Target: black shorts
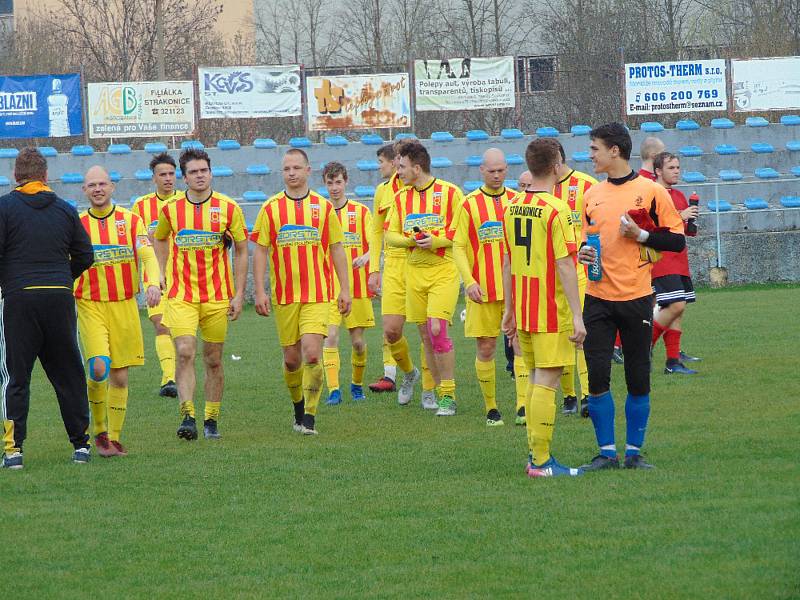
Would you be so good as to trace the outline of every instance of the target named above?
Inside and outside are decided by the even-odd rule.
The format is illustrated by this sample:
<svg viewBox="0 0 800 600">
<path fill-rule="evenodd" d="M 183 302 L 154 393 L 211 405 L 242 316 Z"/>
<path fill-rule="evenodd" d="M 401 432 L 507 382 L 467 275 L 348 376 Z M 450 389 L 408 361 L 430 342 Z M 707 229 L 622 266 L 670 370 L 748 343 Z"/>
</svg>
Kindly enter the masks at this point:
<svg viewBox="0 0 800 600">
<path fill-rule="evenodd" d="M 652 280 L 653 289 L 656 297 L 656 302 L 660 307 L 664 307 L 676 302 L 684 302 L 691 303 L 696 301 L 696 298 L 691 278 L 687 276 L 673 274 L 659 277 Z"/>
</svg>

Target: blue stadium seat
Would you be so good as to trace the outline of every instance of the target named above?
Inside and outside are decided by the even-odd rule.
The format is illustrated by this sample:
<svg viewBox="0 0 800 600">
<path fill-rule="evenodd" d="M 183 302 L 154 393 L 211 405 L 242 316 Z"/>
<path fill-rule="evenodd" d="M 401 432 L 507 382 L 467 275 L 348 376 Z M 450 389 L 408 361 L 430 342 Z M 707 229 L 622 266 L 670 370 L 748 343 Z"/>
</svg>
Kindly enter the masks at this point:
<svg viewBox="0 0 800 600">
<path fill-rule="evenodd" d="M 375 194 L 375 187 L 367 185 L 358 185 L 355 189 L 355 193 L 357 197 L 362 198 L 373 198 Z"/>
<path fill-rule="evenodd" d="M 247 174 L 260 176 L 267 175 L 271 172 L 270 168 L 265 164 L 254 164 L 252 165 L 248 165 L 245 170 Z"/>
<path fill-rule="evenodd" d="M 762 154 L 770 153 L 774 152 L 774 148 L 771 144 L 762 142 L 756 142 L 751 145 L 752 152 Z"/>
<path fill-rule="evenodd" d="M 217 142 L 217 148 L 223 151 L 227 151 L 238 150 L 241 148 L 241 144 L 237 140 L 231 139 L 224 139 Z"/>
<path fill-rule="evenodd" d="M 520 129 L 514 128 L 501 129 L 501 137 L 504 139 L 511 140 L 518 139 L 522 139 L 524 136 L 523 132 Z"/>
<path fill-rule="evenodd" d="M 449 158 L 445 157 L 433 157 L 431 160 L 431 167 L 436 168 L 448 168 L 453 166 L 453 162 Z"/>
<path fill-rule="evenodd" d="M 544 127 L 537 128 L 536 133 L 538 137 L 559 137 L 559 131 L 554 127 L 546 126 Z"/>
<path fill-rule="evenodd" d="M 114 155 L 126 155 L 131 153 L 131 149 L 129 145 L 120 143 L 118 144 L 112 144 L 108 146 L 107 153 Z"/>
<path fill-rule="evenodd" d="M 782 125 L 789 126 L 800 126 L 800 115 L 782 115 L 780 121 Z"/>
<path fill-rule="evenodd" d="M 769 125 L 769 121 L 763 117 L 759 116 L 746 117 L 746 126 L 751 127 L 766 127 Z"/>
<path fill-rule="evenodd" d="M 0 187 L 6 187 L 11 185 L 11 182 L 9 178 L 5 176 L 0 176 Z"/>
<path fill-rule="evenodd" d="M 525 164 L 525 159 L 521 155 L 517 154 L 508 154 L 506 160 L 508 165 L 513 166 L 521 165 Z"/>
<path fill-rule="evenodd" d="M 788 208 L 800 208 L 800 197 L 796 196 L 784 196 L 780 198 L 780 203 L 783 207 Z"/>
<path fill-rule="evenodd" d="M 572 153 L 571 157 L 574 162 L 579 163 L 586 163 L 591 161 L 590 155 L 588 151 L 577 151 Z"/>
<path fill-rule="evenodd" d="M 247 202 L 262 202 L 267 200 L 267 195 L 265 192 L 258 190 L 248 190 L 243 193 L 242 199 Z"/>
<path fill-rule="evenodd" d="M 720 144 L 715 147 L 715 152 L 720 155 L 733 155 L 738 154 L 739 151 L 737 147 L 731 144 Z"/>
<path fill-rule="evenodd" d="M 508 179 L 504 180 L 504 186 L 515 190 L 519 188 L 518 187 L 519 183 L 517 179 Z"/>
<path fill-rule="evenodd" d="M 348 146 L 348 140 L 344 136 L 340 135 L 332 135 L 330 136 L 326 136 L 324 140 L 326 145 L 335 147 L 342 146 Z"/>
<path fill-rule="evenodd" d="M 58 155 L 58 151 L 54 147 L 48 146 L 40 146 L 38 149 L 42 155 L 46 158 L 56 157 Z"/>
<path fill-rule="evenodd" d="M 692 119 L 683 119 L 676 122 L 675 128 L 680 131 L 691 131 L 700 129 L 700 125 L 696 121 Z"/>
<path fill-rule="evenodd" d="M 152 172 L 148 169 L 140 169 L 135 172 L 134 177 L 137 181 L 150 181 L 152 178 Z M 176 176 L 177 178 L 177 173 Z"/>
<path fill-rule="evenodd" d="M 475 190 L 481 187 L 483 181 L 475 180 L 469 180 L 464 182 L 463 189 L 466 193 L 470 193 Z"/>
<path fill-rule="evenodd" d="M 82 174 L 75 172 L 68 172 L 61 175 L 61 182 L 65 184 L 81 184 L 84 182 L 84 178 Z"/>
<path fill-rule="evenodd" d="M 273 149 L 278 147 L 277 143 L 273 139 L 269 138 L 259 138 L 254 140 L 253 144 L 254 148 L 259 149 Z"/>
<path fill-rule="evenodd" d="M 744 204 L 746 209 L 751 210 L 761 210 L 769 208 L 768 203 L 762 198 L 758 197 L 754 197 L 745 199 Z"/>
<path fill-rule="evenodd" d="M 109 170 L 109 177 L 111 181 L 115 183 L 119 182 L 122 178 L 122 176 L 120 172 L 115 170 L 111 170 L 110 172 Z"/>
<path fill-rule="evenodd" d="M 660 122 L 652 121 L 650 122 L 643 122 L 640 127 L 641 131 L 649 133 L 661 133 L 664 129 L 663 125 Z"/>
<path fill-rule="evenodd" d="M 76 200 L 72 199 L 65 199 L 65 202 L 69 205 L 74 209 L 77 210 L 78 206 L 78 202 Z"/>
<path fill-rule="evenodd" d="M 231 177 L 234 173 L 233 169 L 227 166 L 212 166 L 212 175 L 216 177 Z"/>
<path fill-rule="evenodd" d="M 432 132 L 430 139 L 435 142 L 444 143 L 451 142 L 455 139 L 451 132 L 443 131 Z"/>
<path fill-rule="evenodd" d="M 181 170 L 180 167 L 176 167 L 176 175 L 175 173 L 176 179 L 180 179 L 183 178 L 183 175 Z"/>
<path fill-rule="evenodd" d="M 727 212 L 732 210 L 732 205 L 728 202 L 724 200 L 720 200 L 718 204 L 717 201 L 712 200 L 708 202 L 708 209 L 713 212 Z"/>
<path fill-rule="evenodd" d="M 800 151 L 800 140 L 791 140 L 786 142 L 786 150 L 790 151 L 791 152 L 796 152 Z"/>
<path fill-rule="evenodd" d="M 716 118 L 711 120 L 711 127 L 717 129 L 731 129 L 735 127 L 734 122 L 727 118 Z"/>
<path fill-rule="evenodd" d="M 703 151 L 701 147 L 694 145 L 680 147 L 678 152 L 681 156 L 688 157 L 697 157 L 703 155 Z"/>
<path fill-rule="evenodd" d="M 72 155 L 77 156 L 90 156 L 94 154 L 94 149 L 89 145 L 74 145 L 71 150 Z"/>
<path fill-rule="evenodd" d="M 327 188 L 323 185 L 318 188 L 315 188 L 314 191 L 315 191 L 320 195 L 325 198 L 329 198 L 329 193 L 327 189 Z"/>
<path fill-rule="evenodd" d="M 693 171 L 686 171 L 682 173 L 681 177 L 685 183 L 702 183 L 706 181 L 706 177 L 701 172 Z"/>
<path fill-rule="evenodd" d="M 404 133 L 399 133 L 395 135 L 395 140 L 411 139 L 413 140 L 418 138 L 415 134 L 407 132 L 402 132 Z"/>
<path fill-rule="evenodd" d="M 0 158 L 7 158 L 14 159 L 19 155 L 19 150 L 15 148 L 0 148 Z"/>
<path fill-rule="evenodd" d="M 719 171 L 719 176 L 722 181 L 738 181 L 743 178 L 742 174 L 736 169 L 723 169 Z"/>
<path fill-rule="evenodd" d="M 181 142 L 181 149 L 184 150 L 192 148 L 201 150 L 204 149 L 204 145 L 198 140 L 185 140 Z"/>
<path fill-rule="evenodd" d="M 168 149 L 165 143 L 159 142 L 151 142 L 144 145 L 144 150 L 146 153 L 155 154 L 159 154 L 167 151 Z"/>
<path fill-rule="evenodd" d="M 762 179 L 775 179 L 780 178 L 780 173 L 773 168 L 769 167 L 765 167 L 761 168 L 757 168 L 754 173 L 757 178 Z"/>
<path fill-rule="evenodd" d="M 472 141 L 485 141 L 489 139 L 489 136 L 487 132 L 483 130 L 468 130 L 465 135 L 467 140 Z"/>
<path fill-rule="evenodd" d="M 298 137 L 292 137 L 289 141 L 289 145 L 294 148 L 307 148 L 312 146 L 310 139 L 304 136 Z"/>
<path fill-rule="evenodd" d="M 384 139 L 378 134 L 371 133 L 369 134 L 365 134 L 361 136 L 360 141 L 362 144 L 369 145 L 380 145 L 384 144 Z"/>
<path fill-rule="evenodd" d="M 377 171 L 379 168 L 379 164 L 377 160 L 357 160 L 356 166 L 359 171 Z"/>
<path fill-rule="evenodd" d="M 795 166 L 790 169 L 790 172 L 795 176 L 800 177 L 800 166 Z"/>
<path fill-rule="evenodd" d="M 464 161 L 467 166 L 474 167 L 479 167 L 482 163 L 482 156 L 478 155 L 470 155 Z"/>
<path fill-rule="evenodd" d="M 585 136 L 589 135 L 592 129 L 589 125 L 573 125 L 569 131 L 575 136 Z"/>
</svg>

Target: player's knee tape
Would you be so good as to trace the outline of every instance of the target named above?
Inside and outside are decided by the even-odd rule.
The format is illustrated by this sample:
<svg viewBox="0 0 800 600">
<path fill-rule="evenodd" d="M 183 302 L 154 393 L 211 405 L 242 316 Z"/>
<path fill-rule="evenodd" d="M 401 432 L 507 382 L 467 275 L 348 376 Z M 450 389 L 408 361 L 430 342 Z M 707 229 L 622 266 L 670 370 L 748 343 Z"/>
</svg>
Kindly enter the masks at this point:
<svg viewBox="0 0 800 600">
<path fill-rule="evenodd" d="M 110 373 L 111 361 L 110 357 L 106 356 L 97 356 L 89 358 L 88 362 L 89 373 L 88 375 L 91 380 L 99 383 L 104 382 L 108 379 Z M 95 373 L 95 367 L 98 362 L 102 363 L 103 367 L 102 376 L 98 377 Z"/>
<path fill-rule="evenodd" d="M 447 353 L 453 349 L 453 343 L 447 332 L 448 322 L 444 319 L 439 319 L 427 318 L 427 328 L 434 352 L 439 353 Z M 438 333 L 434 334 L 434 324 L 438 325 Z"/>
</svg>

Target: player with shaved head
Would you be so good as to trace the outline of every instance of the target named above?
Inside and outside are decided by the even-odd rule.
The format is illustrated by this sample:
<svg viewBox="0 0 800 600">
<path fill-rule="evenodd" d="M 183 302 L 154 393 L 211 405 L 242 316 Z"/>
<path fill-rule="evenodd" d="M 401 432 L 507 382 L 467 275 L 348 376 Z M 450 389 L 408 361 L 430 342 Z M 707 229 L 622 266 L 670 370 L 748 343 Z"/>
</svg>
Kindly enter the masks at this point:
<svg viewBox="0 0 800 600">
<path fill-rule="evenodd" d="M 665 151 L 665 144 L 659 138 L 652 136 L 648 136 L 642 142 L 640 146 L 640 157 L 642 162 L 639 175 L 656 182 L 657 177 L 655 173 L 654 160 L 657 156 Z"/>
</svg>

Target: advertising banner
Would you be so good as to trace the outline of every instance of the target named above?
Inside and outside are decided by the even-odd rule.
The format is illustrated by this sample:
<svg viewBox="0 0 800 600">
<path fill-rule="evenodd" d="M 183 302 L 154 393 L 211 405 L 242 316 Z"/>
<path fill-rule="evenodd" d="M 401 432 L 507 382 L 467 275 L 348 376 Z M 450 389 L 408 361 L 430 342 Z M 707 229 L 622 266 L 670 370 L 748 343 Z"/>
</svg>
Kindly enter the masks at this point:
<svg viewBox="0 0 800 600">
<path fill-rule="evenodd" d="M 82 114 L 81 83 L 79 74 L 64 74 L 58 75 L 0 76 L 0 138 L 64 137 L 83 134 Z"/>
<path fill-rule="evenodd" d="M 712 60 L 683 61 L 625 64 L 626 115 L 638 115 L 684 112 L 721 111 L 727 108 L 726 68 L 724 60 Z"/>
<path fill-rule="evenodd" d="M 200 118 L 255 118 L 296 116 L 302 114 L 302 98 L 300 65 L 279 66 L 202 67 L 198 69 L 199 84 Z"/>
<path fill-rule="evenodd" d="M 414 64 L 416 111 L 470 110 L 506 108 L 515 107 L 515 74 L 513 57 L 504 57 L 476 58 L 455 58 L 438 60 L 416 60 Z"/>
<path fill-rule="evenodd" d="M 731 60 L 732 76 L 732 86 L 736 112 L 796 109 L 800 108 L 800 57 L 780 57 L 775 58 L 740 60 Z"/>
<path fill-rule="evenodd" d="M 156 82 L 88 83 L 88 117 L 89 137 L 94 138 L 127 137 L 178 136 L 190 135 L 193 131 L 195 122 L 194 99 L 194 85 L 192 81 L 164 81 Z"/>
<path fill-rule="evenodd" d="M 403 128 L 411 126 L 411 117 L 408 74 L 404 73 L 386 74 L 323 76 L 307 77 L 306 81 L 308 129 L 312 131 L 327 131 L 341 129 Z"/>
</svg>

